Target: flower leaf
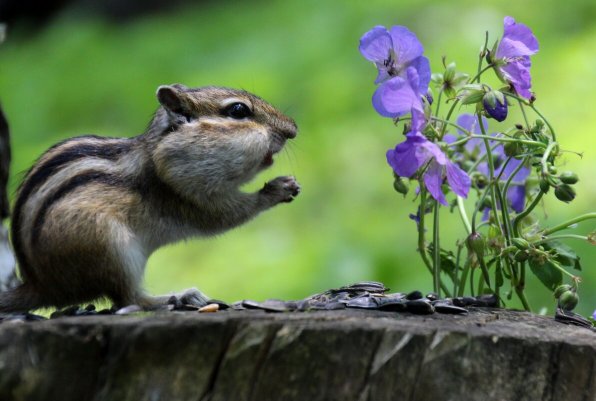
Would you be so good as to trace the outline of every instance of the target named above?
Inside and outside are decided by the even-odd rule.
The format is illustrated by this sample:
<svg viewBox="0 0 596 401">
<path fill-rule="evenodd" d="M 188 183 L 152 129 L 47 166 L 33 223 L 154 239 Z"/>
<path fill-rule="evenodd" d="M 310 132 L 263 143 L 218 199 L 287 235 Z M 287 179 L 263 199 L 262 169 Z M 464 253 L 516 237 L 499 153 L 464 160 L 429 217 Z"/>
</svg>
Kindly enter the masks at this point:
<svg viewBox="0 0 596 401">
<path fill-rule="evenodd" d="M 563 268 L 573 269 L 581 271 L 582 269 L 581 267 L 580 258 L 572 248 L 563 243 L 559 241 L 550 241 L 543 244 L 545 250 L 556 250 L 556 257 L 554 258 Z"/>
<path fill-rule="evenodd" d="M 484 96 L 484 92 L 482 91 L 470 90 L 465 93 L 461 99 L 461 103 L 464 105 L 473 104 L 480 102 L 483 98 Z"/>
<path fill-rule="evenodd" d="M 548 288 L 553 291 L 560 285 L 562 284 L 563 277 L 562 276 L 562 272 L 554 266 L 552 262 L 548 261 L 541 264 L 537 259 L 530 259 L 529 264 L 530 268 L 536 277 Z"/>
</svg>

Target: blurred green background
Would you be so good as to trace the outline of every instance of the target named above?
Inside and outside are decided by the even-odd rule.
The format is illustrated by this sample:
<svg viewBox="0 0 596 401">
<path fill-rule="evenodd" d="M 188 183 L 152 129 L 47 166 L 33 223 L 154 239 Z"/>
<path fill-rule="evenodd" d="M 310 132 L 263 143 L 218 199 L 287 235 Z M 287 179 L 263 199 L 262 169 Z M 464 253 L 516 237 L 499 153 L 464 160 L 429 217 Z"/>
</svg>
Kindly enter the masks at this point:
<svg viewBox="0 0 596 401">
<path fill-rule="evenodd" d="M 180 82 L 190 86 L 219 85 L 243 88 L 263 97 L 296 119 L 301 131 L 271 169 L 261 174 L 248 188 L 253 189 L 277 175 L 295 174 L 304 190 L 294 203 L 274 208 L 244 226 L 216 238 L 194 240 L 160 249 L 149 259 L 145 287 L 152 293 L 166 293 L 196 286 L 213 297 L 231 301 L 242 299 L 301 298 L 322 290 L 361 280 L 381 280 L 395 291 L 430 290 L 433 282 L 416 253 L 415 224 L 407 216 L 416 209 L 410 197 L 404 200 L 393 191 L 391 172 L 385 161 L 385 151 L 401 140 L 401 129 L 394 129 L 391 120 L 378 116 L 370 106 L 376 69 L 358 54 L 359 36 L 375 25 L 405 25 L 418 34 L 435 71 L 441 70 L 441 55 L 457 63 L 460 70 L 474 72 L 486 29 L 494 40 L 502 34 L 502 18 L 509 14 L 532 28 L 540 41 L 540 51 L 533 59 L 532 75 L 539 108 L 549 117 L 564 148 L 584 152 L 583 159 L 568 153 L 561 164 L 579 174 L 578 198 L 568 206 L 550 196 L 537 214 L 548 226 L 596 208 L 595 168 L 596 128 L 594 69 L 596 64 L 596 7 L 594 1 L 448 1 L 302 1 L 227 1 L 191 2 L 168 12 L 152 13 L 115 23 L 78 6 L 67 7 L 51 18 L 44 28 L 31 32 L 25 24 L 14 24 L 5 43 L 0 46 L 0 98 L 12 128 L 13 164 L 11 191 L 15 191 L 23 173 L 46 148 L 64 138 L 87 133 L 111 136 L 131 136 L 141 133 L 158 105 L 153 93 L 160 84 Z M 596 308 L 596 248 L 573 242 L 584 263 L 579 312 L 588 315 Z M 555 304 L 549 292 L 532 277 L 528 281 L 529 300 L 535 310 Z M 441 245 L 453 246 L 457 237 L 464 234 L 457 215 L 449 216 L 445 209 Z M 574 231 L 584 234 L 595 229 L 594 221 L 584 223 Z"/>
</svg>

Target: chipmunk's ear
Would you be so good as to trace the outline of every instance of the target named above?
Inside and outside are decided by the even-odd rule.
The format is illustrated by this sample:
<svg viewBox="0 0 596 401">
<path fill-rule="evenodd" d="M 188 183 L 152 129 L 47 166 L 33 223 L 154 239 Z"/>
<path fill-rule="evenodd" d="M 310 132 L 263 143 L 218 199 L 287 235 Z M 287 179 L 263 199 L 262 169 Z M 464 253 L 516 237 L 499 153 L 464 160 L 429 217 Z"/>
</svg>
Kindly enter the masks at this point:
<svg viewBox="0 0 596 401">
<path fill-rule="evenodd" d="M 163 85 L 158 88 L 157 93 L 157 98 L 161 105 L 171 112 L 185 116 L 189 114 L 188 104 L 186 100 L 186 95 L 183 90 L 184 86 L 178 84 L 174 85 Z"/>
</svg>

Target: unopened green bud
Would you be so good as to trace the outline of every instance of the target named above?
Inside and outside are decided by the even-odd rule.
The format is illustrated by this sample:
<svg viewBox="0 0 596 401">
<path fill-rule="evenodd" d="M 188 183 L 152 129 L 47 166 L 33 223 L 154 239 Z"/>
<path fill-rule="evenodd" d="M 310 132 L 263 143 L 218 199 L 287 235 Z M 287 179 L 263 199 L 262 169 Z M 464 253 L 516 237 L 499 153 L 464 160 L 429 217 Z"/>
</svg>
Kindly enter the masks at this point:
<svg viewBox="0 0 596 401">
<path fill-rule="evenodd" d="M 570 311 L 574 309 L 578 303 L 579 302 L 579 298 L 576 292 L 570 290 L 568 291 L 563 292 L 559 298 L 559 306 L 563 309 L 567 311 Z"/>
<path fill-rule="evenodd" d="M 478 189 L 482 189 L 485 188 L 488 183 L 488 179 L 486 176 L 482 175 L 477 175 L 476 177 L 475 184 Z"/>
<path fill-rule="evenodd" d="M 547 193 L 549 191 L 550 187 L 550 185 L 549 181 L 546 177 L 542 177 L 540 180 L 539 185 L 540 189 L 543 193 Z"/>
<path fill-rule="evenodd" d="M 530 246 L 530 244 L 525 239 L 521 238 L 514 238 L 510 241 L 512 241 L 512 244 L 520 250 L 527 250 Z"/>
<path fill-rule="evenodd" d="M 470 160 L 466 160 L 462 162 L 462 166 L 465 171 L 470 171 L 474 165 L 475 163 Z"/>
<path fill-rule="evenodd" d="M 557 169 L 554 165 L 550 164 L 548 166 L 548 171 L 549 173 L 555 175 L 553 174 L 557 174 L 558 170 Z"/>
<path fill-rule="evenodd" d="M 515 253 L 514 258 L 517 262 L 523 262 L 527 260 L 529 256 L 528 252 L 524 250 L 519 250 Z"/>
<path fill-rule="evenodd" d="M 454 76 L 455 78 L 456 64 L 453 62 L 447 66 L 447 67 L 444 74 L 444 81 L 448 83 L 453 80 Z"/>
<path fill-rule="evenodd" d="M 506 142 L 504 146 L 504 151 L 505 155 L 509 157 L 513 157 L 519 155 L 523 150 L 523 149 L 520 143 L 516 142 Z"/>
<path fill-rule="evenodd" d="M 575 191 L 572 187 L 566 184 L 562 184 L 555 187 L 555 196 L 560 200 L 567 203 L 573 201 L 576 195 Z"/>
<path fill-rule="evenodd" d="M 535 122 L 536 127 L 539 127 L 537 128 L 542 129 L 544 126 L 544 121 L 540 119 L 537 119 Z"/>
<path fill-rule="evenodd" d="M 555 290 L 553 294 L 555 299 L 557 299 L 565 292 L 572 290 L 572 286 L 567 284 L 563 284 L 563 285 L 558 286 Z"/>
<path fill-rule="evenodd" d="M 468 236 L 466 240 L 466 244 L 469 250 L 473 251 L 478 257 L 482 257 L 484 253 L 485 245 L 485 241 L 482 235 L 477 232 L 473 232 Z"/>
<path fill-rule="evenodd" d="M 578 176 L 574 172 L 568 171 L 564 171 L 559 175 L 559 179 L 565 184 L 569 184 L 572 185 L 578 182 Z"/>
<path fill-rule="evenodd" d="M 409 189 L 409 183 L 401 177 L 396 175 L 395 178 L 393 185 L 396 192 L 397 192 L 404 195 L 404 196 L 408 193 Z"/>
</svg>

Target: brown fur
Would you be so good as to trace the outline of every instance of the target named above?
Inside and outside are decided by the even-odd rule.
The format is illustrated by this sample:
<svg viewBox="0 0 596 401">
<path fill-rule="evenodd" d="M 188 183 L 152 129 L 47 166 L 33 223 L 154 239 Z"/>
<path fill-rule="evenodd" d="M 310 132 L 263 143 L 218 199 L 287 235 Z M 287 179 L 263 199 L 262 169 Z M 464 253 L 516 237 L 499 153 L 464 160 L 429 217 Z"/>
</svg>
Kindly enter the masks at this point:
<svg viewBox="0 0 596 401">
<path fill-rule="evenodd" d="M 159 87 L 158 98 L 162 104 L 145 133 L 130 139 L 87 137 L 74 138 L 53 147 L 44 153 L 28 173 L 17 196 L 12 227 L 12 237 L 24 284 L 14 290 L 0 293 L 0 312 L 22 311 L 45 306 L 63 306 L 107 296 L 118 306 L 136 303 L 147 308 L 166 302 L 167 297 L 152 298 L 144 294 L 141 285 L 146 260 L 154 250 L 166 244 L 190 237 L 216 234 L 237 226 L 278 203 L 291 201 L 299 192 L 299 186 L 292 177 L 278 177 L 256 193 L 242 193 L 238 188 L 271 163 L 271 155 L 281 150 L 286 140 L 296 136 L 296 123 L 262 100 L 248 92 L 216 87 L 190 89 L 180 85 Z M 228 108 L 230 103 L 246 103 L 251 114 L 241 118 L 231 115 Z M 200 302 L 207 300 L 199 292 L 191 294 Z"/>
</svg>

